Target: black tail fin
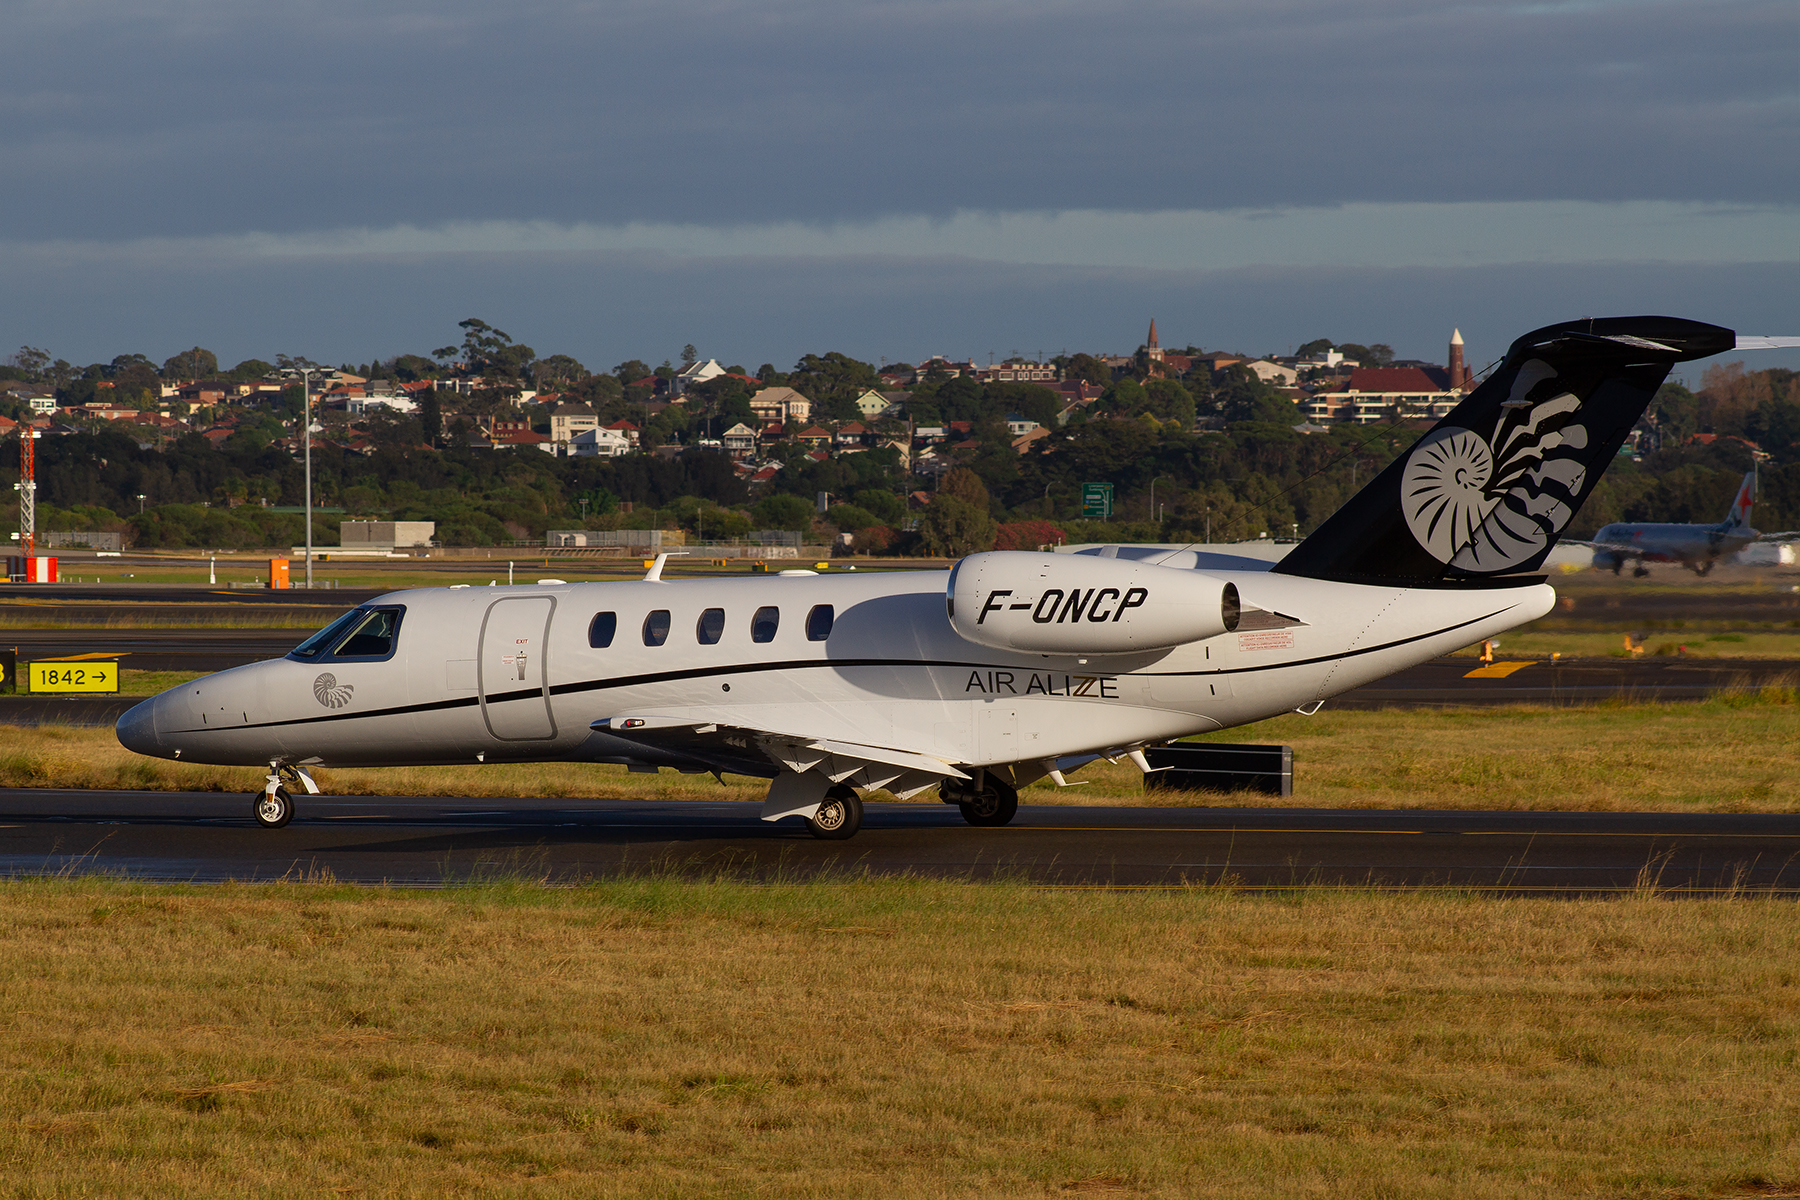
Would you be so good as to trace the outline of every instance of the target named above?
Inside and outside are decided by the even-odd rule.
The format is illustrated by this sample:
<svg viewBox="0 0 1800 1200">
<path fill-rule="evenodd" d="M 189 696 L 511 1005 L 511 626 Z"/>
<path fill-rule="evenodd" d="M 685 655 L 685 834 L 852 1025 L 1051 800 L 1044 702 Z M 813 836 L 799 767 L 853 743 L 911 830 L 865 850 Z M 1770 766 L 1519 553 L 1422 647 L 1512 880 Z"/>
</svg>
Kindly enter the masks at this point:
<svg viewBox="0 0 1800 1200">
<path fill-rule="evenodd" d="M 1736 344 L 1733 330 L 1675 318 L 1649 316 L 1582 320 L 1541 328 L 1514 342 L 1500 368 L 1409 450 L 1353 497 L 1273 569 L 1278 573 L 1361 582 L 1416 585 L 1535 572 L 1596 484 L 1674 363 L 1728 351 Z"/>
</svg>

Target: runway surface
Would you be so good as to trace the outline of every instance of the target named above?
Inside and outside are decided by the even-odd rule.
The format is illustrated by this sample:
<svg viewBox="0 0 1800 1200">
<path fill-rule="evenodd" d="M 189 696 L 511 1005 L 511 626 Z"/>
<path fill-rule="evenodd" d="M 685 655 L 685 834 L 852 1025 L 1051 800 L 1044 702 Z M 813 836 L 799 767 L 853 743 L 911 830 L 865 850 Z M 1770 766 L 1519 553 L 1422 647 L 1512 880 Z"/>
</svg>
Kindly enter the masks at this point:
<svg viewBox="0 0 1800 1200">
<path fill-rule="evenodd" d="M 117 655 L 124 667 L 141 670 L 214 672 L 247 663 L 284 656 L 313 632 L 304 628 L 288 630 L 80 629 L 36 629 L 0 630 L 0 646 L 17 646 L 20 662 L 84 655 Z"/>
<path fill-rule="evenodd" d="M 943 805 L 869 805 L 862 833 L 849 842 L 818 842 L 796 821 L 765 825 L 748 803 L 506 802 L 433 798 L 321 797 L 300 800 L 300 815 L 284 830 L 255 827 L 247 794 L 0 790 L 0 875 L 93 874 L 161 881 L 269 880 L 329 876 L 345 881 L 415 885 L 514 877 L 564 882 L 650 872 L 697 878 L 728 872 L 748 879 L 807 879 L 831 874 L 908 875 L 964 880 L 1014 879 L 1065 886 L 1165 887 L 1230 882 L 1247 888 L 1452 886 L 1508 893 L 1566 895 L 1654 887 L 1705 892 L 1745 889 L 1800 894 L 1800 815 L 1359 812 L 1317 809 L 1024 807 L 1006 829 L 976 829 Z"/>
<path fill-rule="evenodd" d="M 1768 685 L 1793 686 L 1800 682 L 1800 659 L 1697 659 L 1676 657 L 1571 659 L 1560 662 L 1502 662 L 1489 669 L 1470 657 L 1445 658 L 1429 661 L 1328 701 L 1327 708 L 1438 707 L 1523 704 L 1575 705 L 1609 701 L 1661 702 L 1702 700 L 1723 691 L 1758 689 Z"/>
</svg>

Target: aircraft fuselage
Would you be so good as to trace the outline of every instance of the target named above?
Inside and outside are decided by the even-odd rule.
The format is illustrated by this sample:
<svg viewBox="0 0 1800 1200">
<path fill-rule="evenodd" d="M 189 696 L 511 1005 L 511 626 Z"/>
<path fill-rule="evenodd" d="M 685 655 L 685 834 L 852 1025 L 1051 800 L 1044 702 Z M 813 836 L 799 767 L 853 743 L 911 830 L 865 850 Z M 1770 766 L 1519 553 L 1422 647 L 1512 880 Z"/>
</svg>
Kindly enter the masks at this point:
<svg viewBox="0 0 1800 1200">
<path fill-rule="evenodd" d="M 1596 568 L 1617 570 L 1627 561 L 1681 564 L 1704 574 L 1714 563 L 1735 553 L 1755 541 L 1760 536 L 1756 530 L 1744 525 L 1734 526 L 1728 522 L 1715 525 L 1674 524 L 1670 523 L 1612 524 L 1601 529 L 1592 540 L 1603 547 L 1595 550 L 1593 564 Z"/>
<path fill-rule="evenodd" d="M 279 659 L 235 668 L 171 690 L 133 709 L 119 724 L 121 742 L 141 753 L 202 763 L 356 766 L 546 760 L 609 761 L 775 773 L 749 753 L 737 762 L 723 745 L 704 764 L 590 727 L 644 712 L 867 745 L 898 746 L 951 763 L 975 767 L 1122 750 L 1257 720 L 1308 705 L 1541 616 L 1553 605 L 1553 590 L 1531 579 L 1512 586 L 1416 588 L 1351 584 L 1257 572 L 1207 574 L 1235 583 L 1246 610 L 1239 629 L 1169 649 L 1108 654 L 1046 654 L 994 649 L 959 637 L 946 614 L 946 571 L 416 590 L 391 593 L 357 611 L 390 611 L 397 631 L 386 655 Z"/>
</svg>

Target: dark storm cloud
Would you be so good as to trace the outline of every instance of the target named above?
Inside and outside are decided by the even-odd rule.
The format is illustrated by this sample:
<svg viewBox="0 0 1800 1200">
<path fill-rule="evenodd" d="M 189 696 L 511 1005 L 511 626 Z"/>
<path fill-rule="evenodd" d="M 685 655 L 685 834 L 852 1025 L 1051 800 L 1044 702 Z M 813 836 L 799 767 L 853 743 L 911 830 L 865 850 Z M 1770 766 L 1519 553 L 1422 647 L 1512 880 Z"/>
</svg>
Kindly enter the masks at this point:
<svg viewBox="0 0 1800 1200">
<path fill-rule="evenodd" d="M 1733 3 L 1216 3 L 705 3 L 248 3 L 42 3 L 11 10 L 0 80 L 0 151 L 13 166 L 0 200 L 9 239 L 125 237 L 493 219 L 755 221 L 980 210 L 1224 208 L 1405 200 L 1676 199 L 1788 203 L 1796 192 L 1800 110 L 1792 0 Z"/>
</svg>

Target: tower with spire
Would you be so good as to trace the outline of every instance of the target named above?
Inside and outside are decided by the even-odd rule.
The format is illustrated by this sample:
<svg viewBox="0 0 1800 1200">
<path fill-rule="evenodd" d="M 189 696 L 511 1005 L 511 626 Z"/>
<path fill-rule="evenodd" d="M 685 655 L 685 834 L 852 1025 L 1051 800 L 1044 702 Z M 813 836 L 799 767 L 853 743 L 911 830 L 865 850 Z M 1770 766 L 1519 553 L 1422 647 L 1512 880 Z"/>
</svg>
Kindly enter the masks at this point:
<svg viewBox="0 0 1800 1200">
<path fill-rule="evenodd" d="M 1141 351 L 1147 361 L 1161 363 L 1164 359 L 1164 355 L 1160 346 L 1155 319 L 1151 318 L 1147 340 Z"/>
<path fill-rule="evenodd" d="M 1459 329 L 1454 329 L 1448 348 L 1447 373 L 1449 380 L 1449 387 L 1454 390 L 1466 390 L 1469 381 L 1469 374 L 1464 363 L 1464 340 Z"/>
</svg>

